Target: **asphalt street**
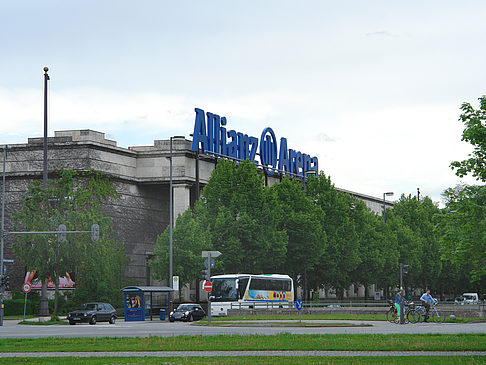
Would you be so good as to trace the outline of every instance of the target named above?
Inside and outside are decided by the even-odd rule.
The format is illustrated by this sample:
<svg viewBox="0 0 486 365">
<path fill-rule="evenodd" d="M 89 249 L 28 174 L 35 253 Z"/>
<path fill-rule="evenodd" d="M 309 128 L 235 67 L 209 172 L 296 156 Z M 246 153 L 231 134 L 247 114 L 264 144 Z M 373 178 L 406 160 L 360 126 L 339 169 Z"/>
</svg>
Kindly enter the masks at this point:
<svg viewBox="0 0 486 365">
<path fill-rule="evenodd" d="M 242 326 L 201 326 L 196 323 L 171 323 L 161 320 L 138 322 L 126 322 L 119 319 L 116 324 L 100 323 L 95 325 L 79 324 L 73 326 L 67 325 L 18 325 L 18 320 L 4 320 L 4 326 L 0 327 L 0 338 L 28 338 L 51 337 L 136 337 L 194 335 L 202 335 L 239 334 L 244 335 L 255 334 L 272 335 L 280 333 L 305 334 L 385 334 L 406 333 L 410 334 L 419 333 L 446 333 L 450 334 L 465 333 L 486 333 L 486 323 L 468 323 L 464 324 L 454 323 L 424 323 L 400 325 L 382 321 L 337 321 L 348 323 L 359 324 L 364 322 L 373 326 L 361 327 L 285 327 L 279 326 L 273 327 L 265 326 L 259 327 L 254 324 L 250 327 Z M 320 321 L 324 323 L 332 323 L 332 321 Z"/>
</svg>

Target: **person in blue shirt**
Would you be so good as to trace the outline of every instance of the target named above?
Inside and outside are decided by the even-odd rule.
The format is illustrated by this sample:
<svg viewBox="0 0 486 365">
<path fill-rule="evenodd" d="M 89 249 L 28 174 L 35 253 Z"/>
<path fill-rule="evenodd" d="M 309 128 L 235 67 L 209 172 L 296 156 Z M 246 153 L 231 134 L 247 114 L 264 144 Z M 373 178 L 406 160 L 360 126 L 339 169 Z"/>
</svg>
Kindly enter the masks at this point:
<svg viewBox="0 0 486 365">
<path fill-rule="evenodd" d="M 401 291 L 402 293 L 401 289 L 399 289 L 396 294 L 395 301 L 395 308 L 397 309 L 397 313 L 399 317 L 400 315 L 400 303 L 405 300 L 402 298 Z"/>
<path fill-rule="evenodd" d="M 433 298 L 430 294 L 430 290 L 428 288 L 425 293 L 421 296 L 420 300 L 421 300 L 423 304 L 426 309 L 426 316 L 424 322 L 427 322 L 429 315 L 430 305 L 432 304 L 436 304 L 437 302 L 437 300 Z"/>
</svg>

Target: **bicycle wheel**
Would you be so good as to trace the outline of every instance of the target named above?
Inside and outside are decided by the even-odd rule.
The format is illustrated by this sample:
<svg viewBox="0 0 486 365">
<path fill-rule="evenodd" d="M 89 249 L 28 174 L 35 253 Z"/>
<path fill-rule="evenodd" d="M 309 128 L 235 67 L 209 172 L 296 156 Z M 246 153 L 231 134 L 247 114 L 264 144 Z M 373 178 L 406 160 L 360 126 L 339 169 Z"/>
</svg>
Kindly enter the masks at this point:
<svg viewBox="0 0 486 365">
<path fill-rule="evenodd" d="M 433 318 L 434 322 L 439 323 L 443 323 L 445 320 L 445 315 L 441 314 L 438 310 L 434 310 L 433 314 Z"/>
<path fill-rule="evenodd" d="M 413 309 L 408 312 L 407 317 L 410 323 L 416 323 L 420 321 L 420 313 Z"/>
<path fill-rule="evenodd" d="M 419 315 L 419 322 L 424 322 L 426 317 L 426 311 L 422 309 L 417 309 L 417 311 Z"/>
<path fill-rule="evenodd" d="M 396 311 L 392 308 L 390 308 L 387 313 L 386 315 L 387 319 L 390 323 L 395 323 L 395 319 L 397 316 L 397 315 Z"/>
</svg>

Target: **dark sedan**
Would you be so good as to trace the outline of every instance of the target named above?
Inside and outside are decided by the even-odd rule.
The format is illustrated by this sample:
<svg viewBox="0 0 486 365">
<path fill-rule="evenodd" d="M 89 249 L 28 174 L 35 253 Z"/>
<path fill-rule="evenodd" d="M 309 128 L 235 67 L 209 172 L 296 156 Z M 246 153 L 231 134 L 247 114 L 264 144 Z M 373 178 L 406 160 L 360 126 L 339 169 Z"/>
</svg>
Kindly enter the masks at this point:
<svg viewBox="0 0 486 365">
<path fill-rule="evenodd" d="M 200 305 L 196 304 L 192 304 L 180 304 L 175 310 L 170 313 L 169 320 L 171 322 L 178 320 L 182 321 L 191 322 L 194 320 L 199 320 L 205 317 L 206 315 L 203 309 Z"/>
<path fill-rule="evenodd" d="M 81 305 L 78 309 L 69 313 L 67 317 L 68 320 L 71 325 L 78 323 L 85 322 L 93 325 L 99 322 L 109 322 L 110 324 L 114 324 L 117 317 L 116 311 L 111 304 L 105 303 L 86 303 Z"/>
</svg>

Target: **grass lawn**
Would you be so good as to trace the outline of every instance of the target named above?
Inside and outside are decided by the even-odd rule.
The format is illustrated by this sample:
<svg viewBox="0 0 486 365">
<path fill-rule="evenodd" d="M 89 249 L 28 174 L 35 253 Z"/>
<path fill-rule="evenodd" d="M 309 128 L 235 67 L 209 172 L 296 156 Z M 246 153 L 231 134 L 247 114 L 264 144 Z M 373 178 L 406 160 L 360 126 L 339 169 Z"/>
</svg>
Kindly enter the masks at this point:
<svg viewBox="0 0 486 365">
<path fill-rule="evenodd" d="M 24 338 L 0 339 L 0 352 L 56 352 L 71 351 L 77 352 L 92 351 L 201 351 L 208 350 L 212 351 L 263 350 L 335 350 L 390 351 L 486 351 L 486 334 L 414 334 L 366 335 L 362 334 L 350 335 L 305 335 L 279 334 L 274 336 L 258 335 L 234 335 L 158 337 L 154 336 L 142 338 L 113 338 L 109 337 L 97 338 L 44 338 L 28 339 Z"/>
</svg>

